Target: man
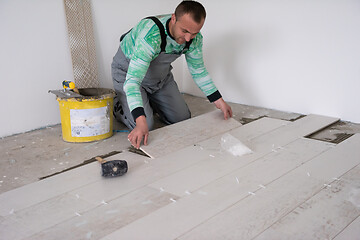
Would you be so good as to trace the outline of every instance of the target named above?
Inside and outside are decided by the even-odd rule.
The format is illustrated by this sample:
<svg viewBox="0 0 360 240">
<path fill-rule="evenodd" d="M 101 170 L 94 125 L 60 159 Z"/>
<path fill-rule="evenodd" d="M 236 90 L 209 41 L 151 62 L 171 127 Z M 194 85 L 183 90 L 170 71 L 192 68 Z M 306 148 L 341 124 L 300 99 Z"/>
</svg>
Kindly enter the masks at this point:
<svg viewBox="0 0 360 240">
<path fill-rule="evenodd" d="M 139 148 L 142 141 L 147 146 L 149 132 L 153 127 L 153 111 L 157 112 L 165 123 L 172 124 L 190 118 L 190 112 L 179 90 L 171 72 L 171 63 L 184 54 L 191 74 L 195 82 L 210 101 L 214 103 L 223 113 L 225 119 L 232 117 L 231 107 L 223 100 L 221 95 L 212 81 L 204 65 L 202 54 L 202 36 L 200 32 L 205 20 L 206 12 L 203 6 L 195 1 L 183 1 L 177 7 L 174 14 L 147 18 L 143 19 L 133 28 L 122 36 L 120 46 L 113 59 L 112 68 L 112 73 L 114 88 L 117 94 L 114 101 L 114 116 L 132 130 L 128 136 L 129 140 L 134 147 Z"/>
</svg>

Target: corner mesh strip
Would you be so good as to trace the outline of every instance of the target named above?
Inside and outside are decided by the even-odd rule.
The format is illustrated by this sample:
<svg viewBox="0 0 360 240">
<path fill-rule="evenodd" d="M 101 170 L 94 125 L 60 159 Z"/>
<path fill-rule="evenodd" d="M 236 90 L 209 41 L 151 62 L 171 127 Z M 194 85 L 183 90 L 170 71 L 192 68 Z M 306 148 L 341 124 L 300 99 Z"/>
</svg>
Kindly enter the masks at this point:
<svg viewBox="0 0 360 240">
<path fill-rule="evenodd" d="M 68 31 L 72 61 L 74 78 L 75 83 L 78 88 L 98 88 L 99 86 L 98 73 L 96 59 L 96 54 L 92 23 L 90 0 L 64 0 L 65 9 Z"/>
</svg>

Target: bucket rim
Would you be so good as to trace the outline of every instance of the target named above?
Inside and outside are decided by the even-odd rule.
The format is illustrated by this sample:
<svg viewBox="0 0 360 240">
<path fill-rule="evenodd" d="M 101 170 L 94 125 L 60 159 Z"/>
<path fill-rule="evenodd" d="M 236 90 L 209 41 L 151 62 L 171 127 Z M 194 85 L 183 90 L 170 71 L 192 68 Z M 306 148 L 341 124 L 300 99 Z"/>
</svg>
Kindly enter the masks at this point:
<svg viewBox="0 0 360 240">
<path fill-rule="evenodd" d="M 65 97 L 62 95 L 60 96 L 53 92 L 56 96 L 58 101 L 65 100 L 65 101 L 72 100 L 80 101 L 87 100 L 98 100 L 111 98 L 115 97 L 116 94 L 114 90 L 113 89 L 105 88 L 80 88 L 78 89 L 81 94 L 84 94 L 85 91 L 90 92 L 96 92 L 100 94 L 84 95 L 80 95 L 76 94 L 76 96 L 71 96 Z"/>
</svg>

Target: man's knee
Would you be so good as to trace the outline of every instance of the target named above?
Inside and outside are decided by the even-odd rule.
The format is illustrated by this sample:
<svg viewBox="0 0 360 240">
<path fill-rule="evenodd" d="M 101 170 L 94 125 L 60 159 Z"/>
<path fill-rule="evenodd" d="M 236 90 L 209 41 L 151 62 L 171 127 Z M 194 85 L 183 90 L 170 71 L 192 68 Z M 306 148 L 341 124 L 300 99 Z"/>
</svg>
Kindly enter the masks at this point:
<svg viewBox="0 0 360 240">
<path fill-rule="evenodd" d="M 191 114 L 189 110 L 187 109 L 188 110 L 178 111 L 174 112 L 174 113 L 167 117 L 167 120 L 172 124 L 180 122 L 188 119 L 191 118 Z"/>
</svg>

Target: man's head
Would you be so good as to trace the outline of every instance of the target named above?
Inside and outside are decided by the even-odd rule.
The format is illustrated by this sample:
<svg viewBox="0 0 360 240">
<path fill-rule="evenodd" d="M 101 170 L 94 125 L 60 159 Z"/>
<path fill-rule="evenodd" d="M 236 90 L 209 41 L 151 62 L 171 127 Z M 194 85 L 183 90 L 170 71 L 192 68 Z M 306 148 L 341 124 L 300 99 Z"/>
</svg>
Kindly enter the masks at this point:
<svg viewBox="0 0 360 240">
<path fill-rule="evenodd" d="M 203 5 L 196 1 L 190 1 L 192 0 L 188 1 L 183 1 L 179 4 L 175 10 L 175 16 L 178 20 L 179 19 L 185 14 L 190 14 L 191 18 L 197 23 L 199 24 L 203 22 L 205 20 L 206 16 L 206 12 L 204 7 L 203 6 Z"/>
<path fill-rule="evenodd" d="M 182 1 L 177 7 L 172 15 L 169 28 L 170 28 L 170 34 L 173 36 L 177 43 L 182 44 L 191 40 L 196 37 L 203 25 L 206 17 L 206 12 L 203 6 L 199 2 L 193 1 Z"/>
</svg>

